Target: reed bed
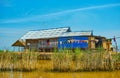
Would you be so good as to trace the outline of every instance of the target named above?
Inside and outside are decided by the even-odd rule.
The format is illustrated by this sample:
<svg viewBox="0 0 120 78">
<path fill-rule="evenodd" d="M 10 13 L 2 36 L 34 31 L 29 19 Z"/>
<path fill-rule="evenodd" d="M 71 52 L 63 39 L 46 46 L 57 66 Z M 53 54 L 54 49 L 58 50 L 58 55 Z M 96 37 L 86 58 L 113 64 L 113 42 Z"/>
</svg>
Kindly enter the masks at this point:
<svg viewBox="0 0 120 78">
<path fill-rule="evenodd" d="M 58 53 L 59 52 L 54 52 L 54 54 L 52 55 L 53 69 L 55 71 L 69 71 L 71 66 L 72 56 L 72 55 L 71 51 L 66 49 L 67 50 L 62 50 Z"/>
<path fill-rule="evenodd" d="M 28 52 L 19 53 L 9 52 L 4 52 L 0 53 L 0 71 L 31 71 L 35 70 L 44 71 L 53 71 L 62 72 L 66 72 L 73 71 L 71 72 L 84 71 L 107 71 L 120 70 L 120 53 L 112 54 L 111 53 L 100 48 L 96 50 L 83 50 L 76 48 L 74 51 L 69 49 L 65 49 L 57 51 L 55 50 L 56 51 L 52 53 L 48 53 Z"/>
<path fill-rule="evenodd" d="M 13 70 L 14 71 L 31 71 L 36 69 L 38 64 L 38 63 L 37 60 L 38 62 L 37 56 L 38 58 L 38 54 L 30 52 L 28 53 L 18 53 L 6 52 L 2 52 L 4 53 L 0 53 L 0 70 L 3 71 Z"/>
<path fill-rule="evenodd" d="M 60 51 L 61 52 L 55 52 L 52 58 L 53 64 L 53 71 L 61 71 L 59 72 L 64 71 L 112 71 L 116 69 L 117 67 L 118 69 L 118 65 L 115 65 L 116 62 L 120 62 L 120 54 L 113 55 L 109 52 L 104 50 L 105 49 L 99 48 L 96 50 L 95 51 L 91 50 L 84 50 L 84 51 L 77 48 L 78 49 L 73 50 L 75 51 L 73 52 L 70 50 L 65 49 Z"/>
</svg>

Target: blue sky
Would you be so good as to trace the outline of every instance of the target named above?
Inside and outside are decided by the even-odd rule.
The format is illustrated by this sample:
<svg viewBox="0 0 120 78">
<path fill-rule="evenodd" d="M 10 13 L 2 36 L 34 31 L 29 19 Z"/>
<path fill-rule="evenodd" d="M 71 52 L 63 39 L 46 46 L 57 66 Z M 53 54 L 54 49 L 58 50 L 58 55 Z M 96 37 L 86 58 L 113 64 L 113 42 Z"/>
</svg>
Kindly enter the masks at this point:
<svg viewBox="0 0 120 78">
<path fill-rule="evenodd" d="M 89 30 L 93 30 L 95 35 L 106 36 L 104 37 L 110 38 L 114 36 L 120 37 L 120 0 L 0 0 L 0 49 L 11 49 L 11 44 L 13 43 L 28 31 L 31 30 L 45 29 L 52 28 L 63 27 L 70 26 L 73 32 L 74 31 Z M 120 45 L 120 39 L 117 39 L 118 45 Z"/>
</svg>

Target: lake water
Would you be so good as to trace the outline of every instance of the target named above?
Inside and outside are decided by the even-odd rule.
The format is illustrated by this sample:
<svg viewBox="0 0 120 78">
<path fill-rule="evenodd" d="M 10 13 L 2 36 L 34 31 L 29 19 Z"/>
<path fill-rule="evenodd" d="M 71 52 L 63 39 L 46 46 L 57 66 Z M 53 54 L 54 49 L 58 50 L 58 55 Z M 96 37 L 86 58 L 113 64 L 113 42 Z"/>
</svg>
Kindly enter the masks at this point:
<svg viewBox="0 0 120 78">
<path fill-rule="evenodd" d="M 0 78 L 120 78 L 120 71 L 108 72 L 61 72 L 63 73 L 57 72 L 45 72 L 41 71 L 27 72 L 12 72 L 8 71 L 10 72 L 6 71 L 8 72 L 0 72 Z"/>
</svg>

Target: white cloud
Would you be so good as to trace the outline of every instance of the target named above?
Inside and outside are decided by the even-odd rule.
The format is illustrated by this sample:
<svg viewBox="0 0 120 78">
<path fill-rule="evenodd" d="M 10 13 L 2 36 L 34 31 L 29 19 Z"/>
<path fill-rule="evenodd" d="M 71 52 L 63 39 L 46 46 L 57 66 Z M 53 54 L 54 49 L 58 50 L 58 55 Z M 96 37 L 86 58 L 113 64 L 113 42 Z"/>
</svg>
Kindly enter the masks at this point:
<svg viewBox="0 0 120 78">
<path fill-rule="evenodd" d="M 116 7 L 120 6 L 120 3 L 115 3 L 117 4 L 109 4 L 96 6 L 92 6 L 88 7 L 75 9 L 67 10 L 59 12 L 53 13 L 42 15 L 38 15 L 30 17 L 22 18 L 13 19 L 7 20 L 0 20 L 0 23 L 16 23 L 27 22 L 41 20 L 39 19 L 52 17 L 55 16 L 53 17 L 58 16 L 56 17 L 70 13 L 76 12 L 89 10 L 96 9 L 108 8 L 112 7 Z"/>
</svg>

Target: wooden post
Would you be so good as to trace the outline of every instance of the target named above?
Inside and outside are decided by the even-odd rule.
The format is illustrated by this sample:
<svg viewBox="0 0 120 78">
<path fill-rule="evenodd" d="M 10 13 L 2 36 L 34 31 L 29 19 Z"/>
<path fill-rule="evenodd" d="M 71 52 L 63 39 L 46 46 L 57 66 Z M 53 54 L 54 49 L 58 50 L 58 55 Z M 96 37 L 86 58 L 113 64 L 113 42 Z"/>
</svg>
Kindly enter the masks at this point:
<svg viewBox="0 0 120 78">
<path fill-rule="evenodd" d="M 116 37 L 114 36 L 113 40 L 114 40 L 116 49 L 116 53 L 118 51 L 117 40 L 116 42 Z"/>
<path fill-rule="evenodd" d="M 15 47 L 13 45 L 13 52 L 15 52 Z"/>
<path fill-rule="evenodd" d="M 18 46 L 18 52 L 20 52 L 20 46 Z"/>
</svg>

